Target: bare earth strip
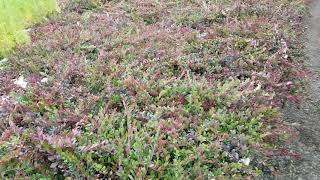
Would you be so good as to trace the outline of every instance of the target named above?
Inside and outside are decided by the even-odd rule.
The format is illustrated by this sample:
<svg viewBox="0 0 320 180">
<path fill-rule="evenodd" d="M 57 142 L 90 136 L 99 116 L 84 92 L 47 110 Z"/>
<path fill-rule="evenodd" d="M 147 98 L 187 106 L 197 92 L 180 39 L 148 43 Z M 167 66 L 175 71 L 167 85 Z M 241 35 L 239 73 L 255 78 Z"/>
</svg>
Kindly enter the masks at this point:
<svg viewBox="0 0 320 180">
<path fill-rule="evenodd" d="M 292 168 L 287 168 L 286 176 L 279 179 L 291 179 L 314 180 L 320 179 L 320 108 L 320 79 L 313 77 L 310 81 L 307 91 L 308 97 L 300 107 L 289 103 L 285 108 L 284 111 L 286 121 L 292 124 L 300 134 L 300 138 L 289 148 L 302 154 L 302 159 L 294 163 Z M 313 7 L 312 12 L 312 16 L 308 24 L 307 35 L 306 52 L 308 56 L 307 66 L 309 66 L 311 71 L 315 73 L 319 73 L 320 67 L 320 1 L 318 0 Z M 289 172 L 288 169 L 292 169 Z"/>
</svg>

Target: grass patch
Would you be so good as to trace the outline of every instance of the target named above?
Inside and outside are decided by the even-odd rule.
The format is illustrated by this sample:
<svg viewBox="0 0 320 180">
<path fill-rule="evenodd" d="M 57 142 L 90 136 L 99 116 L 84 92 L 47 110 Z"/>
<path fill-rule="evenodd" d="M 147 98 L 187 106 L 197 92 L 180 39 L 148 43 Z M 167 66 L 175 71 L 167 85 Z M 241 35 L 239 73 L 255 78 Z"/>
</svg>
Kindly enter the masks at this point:
<svg viewBox="0 0 320 180">
<path fill-rule="evenodd" d="M 0 4 L 0 56 L 3 56 L 13 49 L 17 44 L 21 44 L 26 43 L 31 41 L 25 29 L 30 26 L 30 25 L 41 21 L 43 17 L 51 13 L 56 12 L 58 8 L 56 0 L 43 0 L 39 1 L 35 0 L 12 0 L 8 1 L 1 1 Z"/>
</svg>

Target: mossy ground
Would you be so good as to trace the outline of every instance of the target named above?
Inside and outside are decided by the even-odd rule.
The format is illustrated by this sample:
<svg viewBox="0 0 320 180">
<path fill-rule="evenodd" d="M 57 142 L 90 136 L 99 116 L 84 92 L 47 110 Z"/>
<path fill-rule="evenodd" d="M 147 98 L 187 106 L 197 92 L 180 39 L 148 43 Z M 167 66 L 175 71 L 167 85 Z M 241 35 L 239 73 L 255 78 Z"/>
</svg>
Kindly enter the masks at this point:
<svg viewBox="0 0 320 180">
<path fill-rule="evenodd" d="M 299 41 L 303 31 L 302 20 L 306 12 L 305 2 L 296 0 L 283 0 L 279 1 L 263 0 L 244 1 L 240 0 L 196 1 L 99 1 L 80 0 L 65 3 L 63 13 L 49 22 L 38 26 L 31 31 L 32 44 L 21 47 L 3 63 L 0 79 L 1 87 L 0 116 L 3 120 L 0 125 L 1 138 L 0 149 L 0 169 L 3 177 L 69 177 L 76 178 L 87 177 L 125 179 L 227 179 L 256 178 L 263 174 L 273 174 L 276 170 L 267 162 L 271 151 L 277 151 L 277 144 L 288 140 L 290 129 L 283 124 L 279 109 L 285 100 L 298 101 L 305 73 L 302 63 L 304 59 L 303 46 Z M 15 83 L 20 77 L 27 85 L 26 89 Z"/>
</svg>

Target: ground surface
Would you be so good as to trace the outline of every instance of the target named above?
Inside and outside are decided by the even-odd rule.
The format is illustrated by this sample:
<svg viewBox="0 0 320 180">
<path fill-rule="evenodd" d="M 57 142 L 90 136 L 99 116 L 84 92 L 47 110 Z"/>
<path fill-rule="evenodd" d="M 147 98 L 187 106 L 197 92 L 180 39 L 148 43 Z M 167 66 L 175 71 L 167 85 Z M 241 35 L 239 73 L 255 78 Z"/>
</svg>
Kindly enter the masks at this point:
<svg viewBox="0 0 320 180">
<path fill-rule="evenodd" d="M 293 167 L 284 179 L 320 179 L 320 165 L 319 161 L 320 157 L 320 108 L 320 79 L 313 77 L 310 82 L 309 88 L 306 89 L 308 95 L 303 104 L 299 107 L 290 103 L 284 109 L 286 121 L 292 124 L 300 134 L 300 139 L 290 146 L 291 150 L 301 153 L 302 160 L 295 162 Z M 308 65 L 311 71 L 318 74 L 320 63 L 320 33 L 320 1 L 317 1 L 312 11 L 312 16 L 308 25 L 306 50 L 309 57 Z"/>
</svg>

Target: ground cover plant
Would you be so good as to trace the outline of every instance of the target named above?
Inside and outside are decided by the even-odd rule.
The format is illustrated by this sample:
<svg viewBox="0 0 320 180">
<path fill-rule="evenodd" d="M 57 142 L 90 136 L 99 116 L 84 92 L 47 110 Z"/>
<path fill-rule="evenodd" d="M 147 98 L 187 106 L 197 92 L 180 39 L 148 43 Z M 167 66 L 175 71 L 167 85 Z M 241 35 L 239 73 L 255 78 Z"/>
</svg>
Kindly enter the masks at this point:
<svg viewBox="0 0 320 180">
<path fill-rule="evenodd" d="M 13 48 L 18 44 L 29 42 L 29 38 L 25 29 L 32 24 L 40 21 L 45 16 L 58 10 L 57 2 L 54 0 L 43 0 L 39 1 L 35 0 L 12 0 L 8 1 L 2 0 L 0 3 L 0 56 L 3 56 L 9 52 Z"/>
<path fill-rule="evenodd" d="M 65 0 L 63 14 L 31 30 L 32 44 L 18 48 L 0 67 L 0 119 L 0 173 L 2 177 L 56 178 L 61 179 L 65 178 L 158 179 L 229 179 L 256 178 L 264 174 L 274 173 L 277 169 L 268 164 L 270 149 L 277 150 L 276 143 L 286 141 L 288 129 L 281 122 L 280 106 L 287 100 L 298 101 L 305 72 L 302 66 L 303 54 L 300 39 L 302 31 L 302 19 L 306 11 L 305 2 L 296 0 L 256 0 L 244 1 L 240 0 L 192 1 L 188 0 L 156 1 L 99 1 L 80 0 L 69 2 Z"/>
</svg>

